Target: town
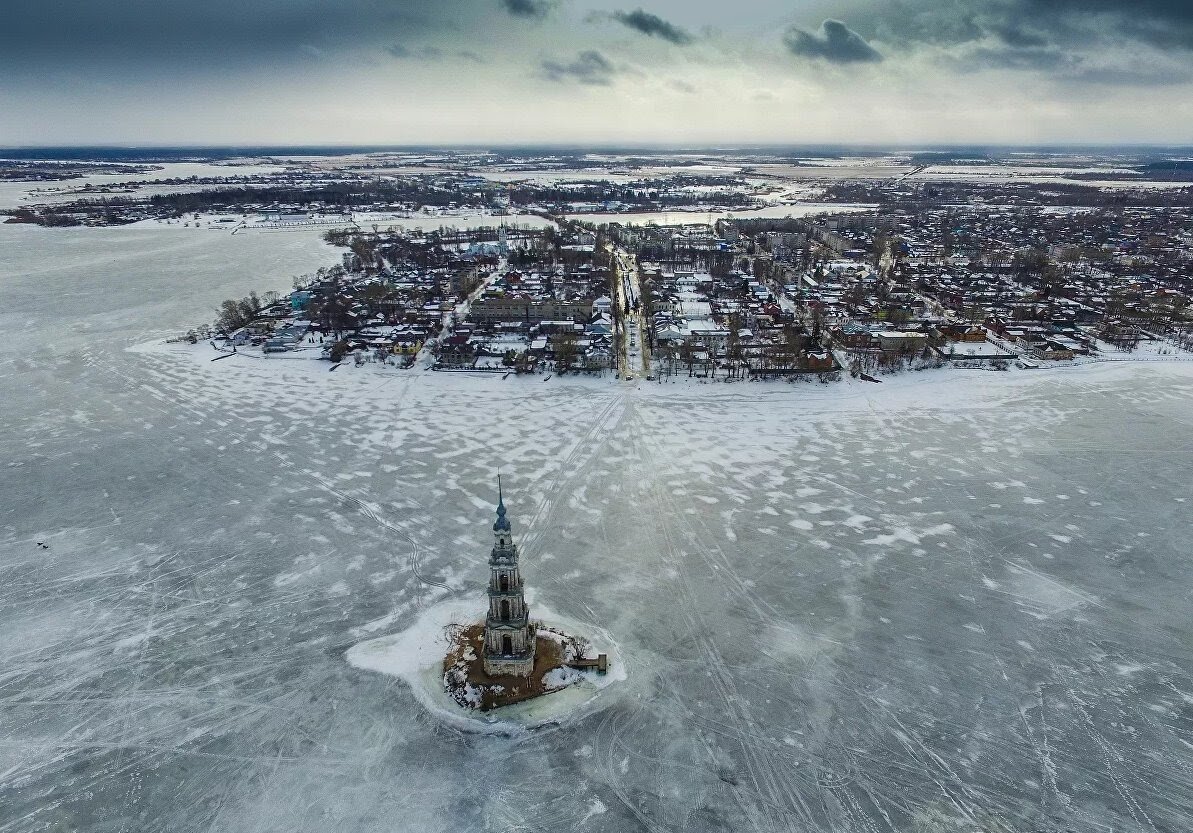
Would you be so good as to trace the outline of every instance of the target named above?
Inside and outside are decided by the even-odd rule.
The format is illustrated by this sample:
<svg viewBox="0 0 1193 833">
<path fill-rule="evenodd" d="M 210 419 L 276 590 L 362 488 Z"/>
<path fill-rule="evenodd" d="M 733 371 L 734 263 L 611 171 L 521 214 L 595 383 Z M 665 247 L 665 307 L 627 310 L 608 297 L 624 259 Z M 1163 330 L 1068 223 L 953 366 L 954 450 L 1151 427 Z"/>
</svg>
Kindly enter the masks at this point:
<svg viewBox="0 0 1193 833">
<path fill-rule="evenodd" d="M 340 263 L 296 280 L 293 292 L 227 300 L 214 327 L 190 334 L 250 355 L 311 357 L 451 372 L 593 374 L 662 383 L 682 377 L 706 382 L 775 379 L 832 382 L 847 374 L 872 381 L 899 371 L 948 368 L 1029 369 L 1106 360 L 1193 358 L 1193 317 L 1189 308 L 1193 210 L 1186 206 L 943 205 L 930 198 L 935 187 L 921 184 L 899 198 L 869 208 L 796 217 L 684 218 L 676 225 L 603 218 L 600 223 L 544 205 L 533 215 L 495 215 L 484 225 L 423 231 L 355 224 L 328 229 L 324 239 L 344 250 Z"/>
</svg>

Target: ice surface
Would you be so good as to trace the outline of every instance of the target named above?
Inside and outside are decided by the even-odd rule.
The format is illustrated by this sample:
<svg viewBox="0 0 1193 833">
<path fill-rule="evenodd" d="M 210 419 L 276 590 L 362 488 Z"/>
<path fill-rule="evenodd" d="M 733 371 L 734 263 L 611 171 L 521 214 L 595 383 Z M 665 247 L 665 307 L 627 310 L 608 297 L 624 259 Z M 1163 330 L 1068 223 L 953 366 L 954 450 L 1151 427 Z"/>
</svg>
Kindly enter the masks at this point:
<svg viewBox="0 0 1193 833">
<path fill-rule="evenodd" d="M 932 372 L 897 377 L 882 385 L 645 385 L 490 378 L 239 358 L 211 363 L 205 347 L 125 350 L 209 317 L 222 297 L 289 286 L 290 276 L 335 260 L 313 233 L 245 236 L 173 229 L 38 229 L 0 225 L 0 325 L 0 734 L 0 831 L 247 831 L 676 830 L 974 831 L 1187 830 L 1193 825 L 1193 635 L 1187 511 L 1193 369 L 1179 363 L 1105 364 L 1036 373 Z M 477 593 L 485 580 L 494 474 L 500 468 L 534 603 L 608 630 L 632 671 L 600 710 L 553 731 L 506 739 L 460 733 L 429 715 L 401 680 L 349 666 L 343 655 L 354 644 L 404 631 L 427 608 Z"/>
</svg>

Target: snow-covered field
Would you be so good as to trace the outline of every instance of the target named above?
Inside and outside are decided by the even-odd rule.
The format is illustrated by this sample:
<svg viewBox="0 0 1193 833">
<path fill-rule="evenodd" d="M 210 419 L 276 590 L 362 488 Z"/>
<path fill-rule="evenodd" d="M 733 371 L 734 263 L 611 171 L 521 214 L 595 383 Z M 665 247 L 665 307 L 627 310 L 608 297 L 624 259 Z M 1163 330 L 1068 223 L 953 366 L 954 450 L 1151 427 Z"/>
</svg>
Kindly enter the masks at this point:
<svg viewBox="0 0 1193 833">
<path fill-rule="evenodd" d="M 184 192 L 195 190 L 195 186 L 177 185 L 170 186 L 155 184 L 168 179 L 185 179 L 189 177 L 255 177 L 281 173 L 283 167 L 276 165 L 189 163 L 163 163 L 152 166 L 158 170 L 142 173 L 95 174 L 69 180 L 37 182 L 0 182 L 0 208 L 14 208 L 24 201 L 35 204 L 71 201 L 92 196 L 80 190 L 87 184 L 97 187 L 135 182 L 142 183 L 133 196 L 149 196 L 154 194 Z"/>
<path fill-rule="evenodd" d="M 930 372 L 897 377 L 881 385 L 659 384 L 447 374 L 238 357 L 211 363 L 212 349 L 160 345 L 162 333 L 208 318 L 221 297 L 289 285 L 289 276 L 335 260 L 316 235 L 206 235 L 171 229 L 0 229 L 4 339 L 0 356 L 0 831 L 203 831 L 717 830 L 948 831 L 1187 830 L 1193 822 L 1193 636 L 1189 539 L 1193 364 L 1111 363 L 1035 372 Z M 590 713 L 554 730 L 511 738 L 465 734 L 435 719 L 400 679 L 355 668 L 344 657 L 351 645 L 408 629 L 424 609 L 478 592 L 484 581 L 498 468 L 535 603 L 608 632 L 630 671 Z"/>
</svg>

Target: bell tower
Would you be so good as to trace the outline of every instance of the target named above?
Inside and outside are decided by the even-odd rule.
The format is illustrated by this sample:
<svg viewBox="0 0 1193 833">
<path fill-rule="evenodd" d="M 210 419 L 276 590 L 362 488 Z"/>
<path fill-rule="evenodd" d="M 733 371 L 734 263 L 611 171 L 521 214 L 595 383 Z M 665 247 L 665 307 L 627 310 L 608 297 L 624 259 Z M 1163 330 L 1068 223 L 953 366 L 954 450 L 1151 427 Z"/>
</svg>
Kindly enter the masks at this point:
<svg viewBox="0 0 1193 833">
<path fill-rule="evenodd" d="M 535 625 L 530 621 L 523 590 L 523 582 L 519 567 L 517 547 L 513 542 L 510 523 L 506 515 L 499 476 L 499 501 L 497 507 L 497 518 L 493 526 L 494 544 L 489 557 L 490 576 L 487 594 L 489 605 L 485 623 L 483 665 L 487 675 L 529 677 L 534 667 L 536 641 Z"/>
</svg>

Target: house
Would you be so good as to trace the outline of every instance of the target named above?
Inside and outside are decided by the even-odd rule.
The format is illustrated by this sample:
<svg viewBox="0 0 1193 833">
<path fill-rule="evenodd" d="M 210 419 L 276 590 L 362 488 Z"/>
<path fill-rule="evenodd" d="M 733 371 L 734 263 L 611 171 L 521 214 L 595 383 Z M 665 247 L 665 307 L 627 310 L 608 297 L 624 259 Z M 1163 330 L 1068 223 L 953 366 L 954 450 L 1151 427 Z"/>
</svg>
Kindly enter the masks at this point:
<svg viewBox="0 0 1193 833">
<path fill-rule="evenodd" d="M 1053 343 L 1049 341 L 1045 341 L 1043 346 L 1033 349 L 1033 354 L 1040 358 L 1052 361 L 1063 361 L 1072 360 L 1074 356 L 1073 352 L 1060 345 Z"/>
<path fill-rule="evenodd" d="M 981 343 L 987 340 L 987 332 L 985 328 L 979 325 L 949 325 L 942 328 L 942 334 L 947 338 L 953 341 L 973 343 Z"/>
<path fill-rule="evenodd" d="M 674 323 L 669 323 L 656 331 L 655 340 L 660 343 L 679 343 L 686 340 L 686 331 Z"/>
<path fill-rule="evenodd" d="M 829 351 L 813 351 L 807 353 L 804 357 L 802 363 L 804 368 L 811 371 L 822 372 L 835 370 L 837 366 L 835 360 Z"/>
<path fill-rule="evenodd" d="M 399 355 L 415 355 L 421 350 L 424 343 L 424 339 L 421 335 L 414 333 L 396 335 L 392 341 L 392 353 Z"/>
<path fill-rule="evenodd" d="M 445 339 L 441 346 L 437 363 L 437 367 L 454 368 L 471 368 L 475 363 L 477 355 L 476 347 L 468 336 L 456 334 Z"/>
<path fill-rule="evenodd" d="M 275 331 L 264 343 L 263 352 L 269 353 L 274 352 L 285 352 L 293 349 L 306 338 L 309 325 L 304 323 L 302 324 L 292 324 Z"/>
<path fill-rule="evenodd" d="M 959 341 L 948 343 L 935 349 L 941 358 L 952 362 L 961 361 L 989 362 L 1002 361 L 1009 361 L 1016 358 L 1015 354 L 1002 349 L 987 341 L 978 342 L 972 341 Z"/>
<path fill-rule="evenodd" d="M 585 328 L 586 332 L 592 335 L 599 335 L 606 336 L 611 335 L 613 328 L 613 324 L 612 320 L 608 315 L 598 314 Z"/>
<path fill-rule="evenodd" d="M 684 322 L 687 328 L 687 337 L 714 350 L 724 349 L 728 339 L 728 332 L 726 328 L 708 321 L 698 319 Z"/>
<path fill-rule="evenodd" d="M 846 325 L 845 327 L 835 326 L 830 331 L 831 338 L 837 344 L 847 349 L 854 350 L 870 349 L 874 347 L 874 340 L 868 330 L 854 326 Z"/>
<path fill-rule="evenodd" d="M 873 335 L 882 350 L 888 353 L 903 353 L 910 354 L 919 352 L 928 342 L 927 334 L 919 332 L 897 331 L 888 331 L 875 332 Z"/>
</svg>

